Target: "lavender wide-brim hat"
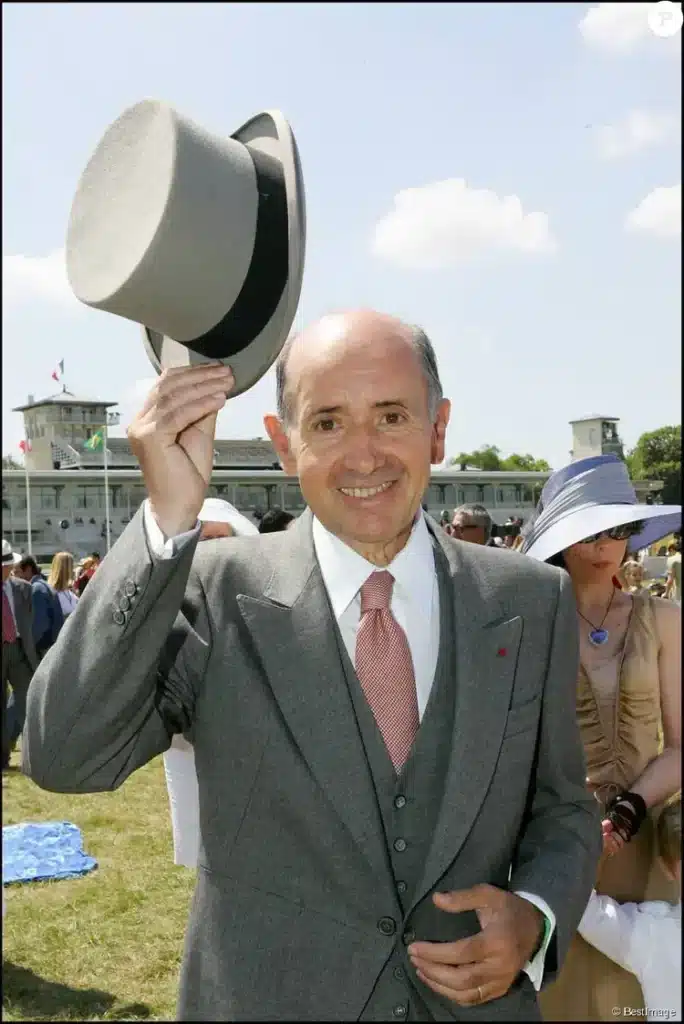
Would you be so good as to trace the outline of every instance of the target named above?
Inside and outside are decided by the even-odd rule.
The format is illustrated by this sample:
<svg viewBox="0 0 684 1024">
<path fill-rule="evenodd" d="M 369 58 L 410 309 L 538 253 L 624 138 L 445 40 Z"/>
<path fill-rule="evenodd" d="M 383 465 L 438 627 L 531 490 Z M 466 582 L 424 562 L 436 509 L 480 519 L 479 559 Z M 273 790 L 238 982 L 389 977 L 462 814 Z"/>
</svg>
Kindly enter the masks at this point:
<svg viewBox="0 0 684 1024">
<path fill-rule="evenodd" d="M 540 561 L 545 561 L 589 536 L 630 522 L 643 521 L 644 525 L 640 533 L 629 538 L 628 551 L 633 552 L 646 548 L 681 528 L 682 506 L 639 504 L 624 462 L 615 455 L 603 455 L 579 460 L 553 473 L 543 489 L 535 515 L 524 530 L 524 539 L 520 551 Z"/>
</svg>

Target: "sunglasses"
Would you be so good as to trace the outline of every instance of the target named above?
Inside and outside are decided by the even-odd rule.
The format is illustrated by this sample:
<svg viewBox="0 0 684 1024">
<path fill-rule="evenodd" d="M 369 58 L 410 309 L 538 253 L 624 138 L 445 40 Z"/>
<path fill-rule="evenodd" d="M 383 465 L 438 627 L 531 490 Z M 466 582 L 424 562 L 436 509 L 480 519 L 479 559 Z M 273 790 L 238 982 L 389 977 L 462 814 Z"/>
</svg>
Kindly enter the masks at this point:
<svg viewBox="0 0 684 1024">
<path fill-rule="evenodd" d="M 602 537 L 617 541 L 624 541 L 640 533 L 643 528 L 643 522 L 633 522 L 617 526 L 609 530 L 605 530 L 583 538 L 579 543 L 586 544 L 594 543 Z"/>
</svg>

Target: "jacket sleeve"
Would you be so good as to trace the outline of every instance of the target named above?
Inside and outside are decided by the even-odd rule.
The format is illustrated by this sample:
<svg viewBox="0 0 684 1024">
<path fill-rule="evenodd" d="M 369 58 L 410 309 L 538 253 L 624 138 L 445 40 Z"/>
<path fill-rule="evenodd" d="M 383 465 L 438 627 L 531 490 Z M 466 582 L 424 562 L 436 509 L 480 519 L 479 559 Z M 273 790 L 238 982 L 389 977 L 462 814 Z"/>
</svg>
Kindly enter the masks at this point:
<svg viewBox="0 0 684 1024">
<path fill-rule="evenodd" d="M 540 728 L 535 759 L 535 775 L 511 873 L 510 890 L 534 893 L 546 902 L 555 916 L 556 926 L 545 960 L 544 985 L 553 980 L 562 964 L 594 885 L 602 844 L 598 805 L 586 787 L 586 766 L 576 715 L 576 692 L 579 664 L 576 607 L 569 576 L 562 572 L 543 696 Z"/>
<path fill-rule="evenodd" d="M 150 552 L 140 510 L 94 575 L 55 643 L 38 667 L 29 689 L 22 752 L 23 770 L 42 788 L 58 792 L 96 792 L 116 789 L 135 770 L 168 748 L 174 734 L 191 730 L 196 698 L 210 657 L 213 629 L 199 575 L 191 570 L 196 541 L 186 545 L 176 558 L 160 560 Z"/>
</svg>

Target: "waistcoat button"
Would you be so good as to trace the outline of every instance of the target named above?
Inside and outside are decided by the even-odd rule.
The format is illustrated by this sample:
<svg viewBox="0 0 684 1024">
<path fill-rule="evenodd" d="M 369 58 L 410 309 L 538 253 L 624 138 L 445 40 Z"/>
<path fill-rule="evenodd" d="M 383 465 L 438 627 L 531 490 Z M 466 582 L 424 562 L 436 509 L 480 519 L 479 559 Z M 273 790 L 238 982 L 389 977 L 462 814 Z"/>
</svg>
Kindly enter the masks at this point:
<svg viewBox="0 0 684 1024">
<path fill-rule="evenodd" d="M 394 934 L 396 930 L 396 922 L 390 917 L 383 917 L 378 922 L 377 928 L 383 935 L 390 936 Z"/>
<path fill-rule="evenodd" d="M 404 1019 L 407 1017 L 408 1007 L 403 1004 L 398 1004 L 393 1008 L 392 1013 L 393 1017 L 397 1019 Z"/>
<path fill-rule="evenodd" d="M 393 975 L 396 980 L 402 981 L 406 979 L 406 972 L 402 967 L 398 966 L 393 969 Z"/>
<path fill-rule="evenodd" d="M 408 887 L 406 882 L 402 880 L 396 882 L 397 891 L 402 894 L 406 893 Z"/>
<path fill-rule="evenodd" d="M 405 945 L 408 946 L 415 940 L 416 936 L 414 931 L 408 928 L 403 934 L 402 939 Z"/>
<path fill-rule="evenodd" d="M 394 799 L 394 806 L 398 809 L 402 809 L 406 805 L 407 801 L 405 796 L 401 795 L 397 795 Z"/>
<path fill-rule="evenodd" d="M 399 838 L 394 841 L 393 845 L 396 852 L 404 852 L 408 846 L 406 842 L 403 838 Z"/>
</svg>

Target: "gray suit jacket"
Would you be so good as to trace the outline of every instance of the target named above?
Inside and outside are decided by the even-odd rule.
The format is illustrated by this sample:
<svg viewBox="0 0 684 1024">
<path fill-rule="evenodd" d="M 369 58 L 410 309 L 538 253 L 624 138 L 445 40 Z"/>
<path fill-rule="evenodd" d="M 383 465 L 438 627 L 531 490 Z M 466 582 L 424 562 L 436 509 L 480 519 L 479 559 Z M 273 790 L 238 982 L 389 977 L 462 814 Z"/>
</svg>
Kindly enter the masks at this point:
<svg viewBox="0 0 684 1024">
<path fill-rule="evenodd" d="M 32 587 L 29 583 L 12 575 L 9 580 L 12 589 L 15 619 L 24 650 L 31 669 L 35 670 L 38 664 L 38 660 L 33 635 Z"/>
<path fill-rule="evenodd" d="M 462 889 L 481 882 L 537 893 L 554 909 L 558 930 L 546 961 L 551 979 L 569 944 L 590 894 L 600 850 L 600 829 L 594 802 L 585 789 L 585 766 L 576 722 L 577 630 L 571 586 L 565 573 L 518 555 L 454 541 L 433 527 L 449 561 L 454 594 L 457 665 L 455 728 L 441 811 L 411 910 L 402 916 L 392 878 L 379 810 L 340 659 L 325 589 L 314 553 L 309 512 L 285 533 L 191 545 L 172 561 L 157 560 L 148 549 L 140 510 L 104 562 L 31 682 L 23 744 L 24 769 L 41 787 L 58 792 L 95 792 L 117 788 L 134 770 L 168 748 L 173 732 L 184 732 L 195 748 L 200 794 L 201 840 L 197 886 L 190 916 L 181 982 L 180 1017 L 186 1020 L 356 1020 L 397 941 L 379 929 L 380 919 L 393 918 L 422 938 L 466 935 L 474 931 L 470 915 L 443 915 L 430 901 L 435 889 Z M 504 999 L 463 1011 L 418 984 L 435 1020 L 531 1020 L 538 1014 L 531 985 L 525 976 Z"/>
</svg>

